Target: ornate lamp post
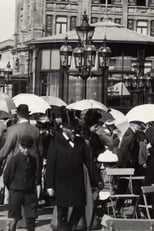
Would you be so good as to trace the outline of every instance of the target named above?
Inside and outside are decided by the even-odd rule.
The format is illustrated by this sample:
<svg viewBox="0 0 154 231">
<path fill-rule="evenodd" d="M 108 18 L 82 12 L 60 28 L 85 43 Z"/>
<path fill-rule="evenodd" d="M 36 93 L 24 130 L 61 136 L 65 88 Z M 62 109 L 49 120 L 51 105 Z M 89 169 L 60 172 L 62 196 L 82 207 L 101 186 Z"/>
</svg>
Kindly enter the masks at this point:
<svg viewBox="0 0 154 231">
<path fill-rule="evenodd" d="M 7 84 L 7 95 L 9 92 L 9 85 L 11 78 L 12 71 L 10 62 L 8 62 L 6 66 L 5 73 L 5 81 Z"/>
<path fill-rule="evenodd" d="M 110 62 L 111 49 L 110 48 L 106 46 L 106 40 L 104 40 L 103 46 L 99 48 L 98 52 L 99 62 L 99 66 L 102 70 L 102 96 L 103 102 L 106 106 L 107 104 L 108 88 L 108 70 Z"/>
<path fill-rule="evenodd" d="M 68 70 L 71 65 L 72 55 L 72 51 L 73 51 L 71 46 L 69 45 L 68 44 L 68 37 L 66 37 L 65 40 L 64 45 L 61 46 L 60 51 L 60 58 L 61 66 L 63 69 L 62 77 L 61 82 L 62 89 L 61 96 L 63 100 L 64 98 L 64 80 L 65 74 L 66 72 L 67 80 L 67 103 L 68 101 L 68 93 L 69 79 Z"/>
<path fill-rule="evenodd" d="M 149 95 L 149 91 L 151 87 L 151 77 L 149 76 L 138 76 L 130 77 L 126 76 L 124 79 L 124 83 L 125 85 L 131 93 L 133 93 L 137 94 L 138 97 L 137 100 L 138 101 L 137 104 L 141 104 L 139 95 L 142 93 L 143 97 L 143 102 L 141 103 L 148 103 L 147 100 Z"/>
<path fill-rule="evenodd" d="M 86 12 L 84 12 L 81 25 L 76 27 L 76 31 L 78 36 L 79 44 L 79 46 L 78 46 L 73 49 L 72 49 L 70 45 L 68 45 L 68 38 L 66 43 L 66 40 L 65 43 L 60 49 L 61 65 L 65 68 L 69 69 L 71 65 L 72 54 L 74 57 L 75 64 L 76 70 L 73 76 L 76 76 L 82 78 L 84 82 L 84 98 L 88 97 L 87 96 L 87 80 L 89 77 L 98 76 L 98 75 L 93 73 L 92 69 L 95 65 L 96 53 L 98 52 L 100 61 L 100 68 L 102 68 L 104 74 L 102 78 L 102 83 L 103 87 L 102 92 L 103 95 L 102 100 L 106 105 L 107 101 L 107 87 L 106 89 L 107 83 L 107 75 L 105 71 L 109 64 L 109 56 L 111 52 L 110 48 L 106 47 L 106 43 L 101 47 L 97 50 L 95 46 L 92 43 L 92 38 L 94 33 L 95 27 L 90 25 L 88 21 L 88 16 L 87 18 Z"/>
</svg>

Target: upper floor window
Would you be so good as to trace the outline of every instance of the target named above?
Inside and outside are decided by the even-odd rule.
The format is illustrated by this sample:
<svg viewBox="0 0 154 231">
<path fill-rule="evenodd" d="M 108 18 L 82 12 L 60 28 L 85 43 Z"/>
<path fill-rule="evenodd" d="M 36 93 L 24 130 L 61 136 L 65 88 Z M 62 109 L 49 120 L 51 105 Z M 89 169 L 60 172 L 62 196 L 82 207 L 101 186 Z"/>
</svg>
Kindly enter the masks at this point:
<svg viewBox="0 0 154 231">
<path fill-rule="evenodd" d="M 92 0 L 92 3 L 97 4 L 105 4 L 106 2 L 106 0 Z M 112 0 L 108 0 L 108 4 L 112 4 Z"/>
<path fill-rule="evenodd" d="M 101 5 L 102 4 L 105 4 L 106 2 L 106 0 L 100 0 Z M 108 0 L 107 2 L 108 4 L 112 4 L 112 0 Z"/>
<path fill-rule="evenodd" d="M 121 18 L 115 18 L 114 22 L 115 20 L 115 23 L 120 24 L 121 24 Z"/>
<path fill-rule="evenodd" d="M 92 17 L 91 19 L 91 23 L 96 23 L 98 20 L 98 18 L 96 17 Z"/>
<path fill-rule="evenodd" d="M 71 16 L 70 21 L 70 30 L 74 30 L 76 28 L 76 24 L 77 18 L 76 16 Z"/>
<path fill-rule="evenodd" d="M 136 5 L 139 6 L 146 6 L 146 0 L 136 0 Z"/>
<path fill-rule="evenodd" d="M 56 19 L 56 34 L 59 33 L 65 33 L 67 30 L 67 17 L 57 16 Z"/>
<path fill-rule="evenodd" d="M 137 21 L 137 27 L 136 25 L 137 31 L 138 32 L 142 34 L 147 35 L 148 33 L 148 22 L 146 21 Z"/>
<path fill-rule="evenodd" d="M 47 15 L 46 18 L 46 36 L 49 36 L 53 34 L 53 16 L 51 15 Z"/>
</svg>

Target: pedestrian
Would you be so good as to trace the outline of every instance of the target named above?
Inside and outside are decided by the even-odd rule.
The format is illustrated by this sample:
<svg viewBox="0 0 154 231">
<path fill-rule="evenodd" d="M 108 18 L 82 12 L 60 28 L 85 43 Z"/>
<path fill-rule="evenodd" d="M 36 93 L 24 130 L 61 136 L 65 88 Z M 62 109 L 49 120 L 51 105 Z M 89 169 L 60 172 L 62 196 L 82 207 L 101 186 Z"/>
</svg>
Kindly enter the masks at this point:
<svg viewBox="0 0 154 231">
<path fill-rule="evenodd" d="M 36 185 L 38 177 L 37 176 L 37 168 L 36 159 L 31 154 L 31 148 L 33 144 L 33 138 L 30 136 L 24 135 L 20 137 L 19 146 L 19 151 L 16 155 L 11 158 L 6 167 L 4 173 L 4 183 L 9 191 L 9 202 L 8 217 L 14 219 L 14 222 L 13 227 L 11 231 L 15 231 L 16 229 L 17 222 L 22 218 L 21 213 L 22 205 L 23 207 L 27 225 L 27 230 L 30 231 L 34 231 L 35 229 L 35 222 L 36 214 L 37 200 Z"/>
<path fill-rule="evenodd" d="M 138 121 L 131 121 L 129 127 L 124 134 L 122 139 L 121 142 L 119 149 L 120 154 L 119 155 L 120 159 L 119 163 L 119 167 L 128 168 L 134 168 L 135 170 L 135 175 L 140 175 L 140 169 L 138 160 L 139 156 L 139 142 L 137 132 L 138 131 L 141 129 L 142 123 Z"/>
<path fill-rule="evenodd" d="M 41 181 L 40 154 L 39 145 L 40 147 L 40 138 L 39 129 L 32 125 L 29 120 L 30 111 L 29 110 L 28 105 L 24 104 L 20 104 L 17 108 L 17 123 L 9 127 L 8 126 L 5 142 L 3 146 L 0 150 L 0 167 L 7 165 L 8 162 L 11 157 L 16 155 L 19 151 L 19 138 L 23 136 L 24 135 L 30 135 L 33 139 L 33 144 L 31 148 L 31 155 L 35 157 L 36 158 L 37 166 L 37 170 L 38 174 L 36 175 L 40 178 L 37 180 Z M 21 227 L 25 227 L 25 223 L 23 219 L 20 225 Z M 39 192 L 40 191 L 40 186 L 38 186 L 38 190 Z M 5 195 L 6 198 L 9 195 Z M 38 191 L 38 195 L 39 195 L 39 193 Z M 23 216 L 24 218 L 24 213 Z"/>
<path fill-rule="evenodd" d="M 12 156 L 16 155 L 19 151 L 19 138 L 24 135 L 28 135 L 30 134 L 33 138 L 34 141 L 32 147 L 31 151 L 31 155 L 35 157 L 37 162 L 37 168 L 38 172 L 40 171 L 39 166 L 40 168 L 40 164 L 39 162 L 40 158 L 39 145 L 39 137 L 40 137 L 39 133 L 39 129 L 29 123 L 29 114 L 30 112 L 28 106 L 25 104 L 20 104 L 17 108 L 17 119 L 18 119 L 17 123 L 7 129 L 7 132 L 5 142 L 3 146 L 0 151 L 0 166 L 2 165 L 3 161 L 9 161 L 9 158 Z"/>
<path fill-rule="evenodd" d="M 119 158 L 118 167 L 125 168 L 134 168 L 135 172 L 134 171 L 134 175 L 138 175 L 137 176 L 141 174 L 140 170 L 139 159 L 139 142 L 137 134 L 137 131 L 140 130 L 142 125 L 141 122 L 137 121 L 131 121 L 129 127 L 124 134 L 119 148 Z M 128 182 L 129 183 L 127 179 L 119 179 L 118 181 L 116 194 L 123 194 L 127 193 L 128 186 Z M 140 182 L 135 181 L 137 182 L 133 183 L 133 192 L 136 194 L 140 194 L 141 192 L 140 186 Z M 118 200 L 116 207 L 116 211 L 117 215 L 120 214 L 121 207 L 123 206 L 124 202 L 124 200 Z"/>
<path fill-rule="evenodd" d="M 55 196 L 56 200 L 57 211 L 58 231 L 66 230 L 69 231 L 76 230 L 77 225 L 81 217 L 83 217 L 85 212 L 86 200 L 86 194 L 84 176 L 84 163 L 88 169 L 89 174 L 91 181 L 92 186 L 98 187 L 99 183 L 103 181 L 102 180 L 94 164 L 93 159 L 88 151 L 87 145 L 81 137 L 75 136 L 73 131 L 74 127 L 70 124 L 64 123 L 63 124 L 62 132 L 57 134 L 54 140 L 51 140 L 49 147 L 47 158 L 47 190 L 50 196 Z M 72 213 L 68 219 L 68 213 L 69 207 L 73 207 Z"/>
</svg>

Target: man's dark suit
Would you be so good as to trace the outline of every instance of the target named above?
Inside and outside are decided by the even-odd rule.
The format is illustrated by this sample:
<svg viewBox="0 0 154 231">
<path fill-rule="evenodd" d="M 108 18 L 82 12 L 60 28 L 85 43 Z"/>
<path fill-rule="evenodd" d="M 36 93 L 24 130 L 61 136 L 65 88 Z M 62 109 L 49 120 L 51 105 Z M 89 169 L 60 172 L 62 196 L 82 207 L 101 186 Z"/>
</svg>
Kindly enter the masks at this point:
<svg viewBox="0 0 154 231">
<path fill-rule="evenodd" d="M 75 137 L 74 142 L 74 147 L 72 147 L 62 134 L 58 134 L 50 143 L 47 159 L 47 188 L 53 188 L 55 192 L 56 202 L 57 207 L 58 211 L 58 226 L 64 226 L 62 217 L 67 217 L 68 207 L 73 207 L 73 211 L 72 214 L 76 213 L 76 215 L 71 215 L 69 222 L 70 226 L 77 224 L 80 218 L 83 214 L 84 209 L 86 204 L 86 195 L 84 177 L 84 172 L 83 163 L 87 166 L 89 171 L 91 182 L 95 187 L 98 186 L 98 182 L 100 181 L 100 177 L 93 162 L 93 158 L 91 158 L 86 145 L 83 139 L 79 137 Z M 67 224 L 67 218 L 66 221 Z"/>
<path fill-rule="evenodd" d="M 137 134 L 130 128 L 128 128 L 123 137 L 121 142 L 120 149 L 120 167 L 126 168 L 130 167 L 131 168 L 135 168 L 135 174 L 139 173 L 138 172 L 138 165 L 139 167 L 138 161 L 139 147 L 139 143 L 137 139 Z"/>
</svg>

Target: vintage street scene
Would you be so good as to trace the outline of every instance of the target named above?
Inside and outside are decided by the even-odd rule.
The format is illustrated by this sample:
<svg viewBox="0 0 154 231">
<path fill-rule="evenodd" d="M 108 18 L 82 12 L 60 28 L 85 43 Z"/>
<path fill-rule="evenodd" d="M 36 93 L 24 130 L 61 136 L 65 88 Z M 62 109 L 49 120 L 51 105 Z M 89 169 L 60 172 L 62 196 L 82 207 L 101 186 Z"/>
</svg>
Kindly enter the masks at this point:
<svg viewBox="0 0 154 231">
<path fill-rule="evenodd" d="M 4 0 L 0 4 L 0 231 L 93 231 L 154 231 L 154 0 Z"/>
</svg>

